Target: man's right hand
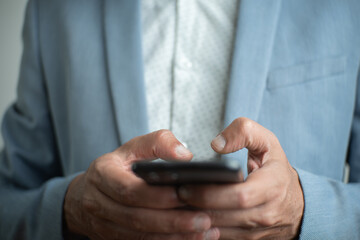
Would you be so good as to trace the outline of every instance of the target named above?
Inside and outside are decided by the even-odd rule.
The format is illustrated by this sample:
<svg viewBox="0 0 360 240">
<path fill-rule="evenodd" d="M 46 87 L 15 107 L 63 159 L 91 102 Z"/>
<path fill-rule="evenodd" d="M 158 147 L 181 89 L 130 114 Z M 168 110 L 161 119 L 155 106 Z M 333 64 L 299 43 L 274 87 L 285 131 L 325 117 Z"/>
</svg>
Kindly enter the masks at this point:
<svg viewBox="0 0 360 240">
<path fill-rule="evenodd" d="M 93 239 L 142 239 L 168 240 L 173 239 L 219 239 L 219 229 L 210 229 L 211 223 L 209 216 L 202 212 L 176 209 L 184 205 L 178 198 L 174 187 L 152 186 L 148 185 L 141 179 L 135 176 L 131 170 L 131 163 L 140 160 L 150 160 L 158 158 L 183 161 L 190 161 L 193 154 L 179 142 L 170 131 L 161 130 L 146 135 L 134 138 L 111 153 L 106 154 L 92 162 L 88 170 L 74 179 L 69 186 L 64 203 L 64 215 L 67 231 L 77 234 L 87 236 Z"/>
</svg>

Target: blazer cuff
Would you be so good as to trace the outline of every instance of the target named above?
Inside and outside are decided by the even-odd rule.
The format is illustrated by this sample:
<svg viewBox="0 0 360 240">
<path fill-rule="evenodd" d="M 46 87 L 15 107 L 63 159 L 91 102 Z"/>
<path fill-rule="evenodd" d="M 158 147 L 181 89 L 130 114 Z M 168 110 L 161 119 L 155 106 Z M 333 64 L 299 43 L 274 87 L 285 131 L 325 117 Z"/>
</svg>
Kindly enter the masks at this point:
<svg viewBox="0 0 360 240">
<path fill-rule="evenodd" d="M 320 176 L 311 173 L 300 169 L 295 169 L 297 170 L 302 187 L 304 196 L 304 210 L 302 222 L 299 239 L 356 239 L 355 234 L 356 236 L 356 221 L 348 222 L 352 215 L 349 211 L 352 205 L 350 193 L 346 194 L 343 188 L 347 188 L 346 184 L 335 180 Z"/>
<path fill-rule="evenodd" d="M 55 178 L 49 181 L 44 187 L 44 195 L 42 195 L 40 213 L 39 211 L 38 219 L 43 222 L 38 224 L 44 229 L 39 229 L 38 233 L 39 235 L 37 239 L 63 239 L 63 205 L 66 192 L 67 192 L 68 186 L 73 179 L 81 173 L 77 173 L 64 178 L 64 177 Z"/>
</svg>

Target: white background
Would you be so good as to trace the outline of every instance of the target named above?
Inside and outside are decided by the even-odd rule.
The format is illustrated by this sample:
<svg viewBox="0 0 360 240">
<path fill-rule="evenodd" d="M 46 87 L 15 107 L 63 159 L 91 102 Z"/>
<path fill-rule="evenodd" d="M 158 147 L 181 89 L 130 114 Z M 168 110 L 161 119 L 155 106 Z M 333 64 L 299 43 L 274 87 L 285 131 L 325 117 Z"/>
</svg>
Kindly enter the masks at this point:
<svg viewBox="0 0 360 240">
<path fill-rule="evenodd" d="M 1 124 L 2 122 L 3 114 L 7 107 L 15 100 L 16 92 L 16 86 L 19 70 L 22 47 L 21 35 L 25 9 L 27 1 L 25 0 L 0 0 L 0 120 Z M 0 150 L 3 145 L 3 140 L 0 136 Z"/>
</svg>

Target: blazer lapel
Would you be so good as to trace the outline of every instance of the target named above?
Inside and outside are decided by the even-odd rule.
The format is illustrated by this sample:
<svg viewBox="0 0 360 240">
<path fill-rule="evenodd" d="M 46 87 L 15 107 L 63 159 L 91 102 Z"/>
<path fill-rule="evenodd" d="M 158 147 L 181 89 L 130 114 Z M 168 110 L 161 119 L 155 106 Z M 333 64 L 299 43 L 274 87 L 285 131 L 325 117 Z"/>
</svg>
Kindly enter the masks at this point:
<svg viewBox="0 0 360 240">
<path fill-rule="evenodd" d="M 142 135 L 148 132 L 146 106 L 146 102 L 143 75 L 142 44 L 141 37 L 141 27 L 140 4 L 140 0 L 105 0 L 104 11 L 105 49 L 107 64 L 107 71 L 111 96 L 117 125 L 117 129 L 119 136 L 119 142 L 123 144 L 135 136 Z"/>
<path fill-rule="evenodd" d="M 241 0 L 239 6 L 239 11 L 235 44 L 232 63 L 232 67 L 228 93 L 224 124 L 226 126 L 232 122 L 235 118 L 242 117 L 247 117 L 256 120 L 258 115 L 263 93 L 265 88 L 266 81 L 275 33 L 280 10 L 281 0 L 271 0 L 267 1 L 251 0 Z"/>
<path fill-rule="evenodd" d="M 120 140 L 122 144 L 134 137 L 148 132 L 146 102 L 143 75 L 140 4 L 140 0 L 105 0 L 104 12 L 105 48 L 108 70 L 107 68 L 110 90 L 112 96 L 116 122 Z M 239 5 L 239 13 L 237 25 L 236 39 L 234 49 L 231 74 L 228 92 L 227 103 L 225 114 L 225 127 L 236 118 L 242 116 L 257 119 L 264 90 L 280 8 L 281 0 L 258 1 L 254 0 L 242 0 Z"/>
</svg>

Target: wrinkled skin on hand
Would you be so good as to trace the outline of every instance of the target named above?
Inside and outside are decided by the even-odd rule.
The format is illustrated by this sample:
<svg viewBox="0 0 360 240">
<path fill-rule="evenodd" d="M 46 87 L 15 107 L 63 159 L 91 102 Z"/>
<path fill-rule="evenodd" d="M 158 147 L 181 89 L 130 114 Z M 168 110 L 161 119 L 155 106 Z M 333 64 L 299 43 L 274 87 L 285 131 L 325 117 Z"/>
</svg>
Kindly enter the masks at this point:
<svg viewBox="0 0 360 240">
<path fill-rule="evenodd" d="M 177 208 L 185 206 L 178 198 L 175 187 L 167 187 L 149 186 L 142 180 L 134 175 L 131 169 L 131 163 L 140 160 L 150 160 L 158 158 L 182 161 L 189 161 L 192 157 L 192 153 L 184 147 L 173 135 L 170 131 L 161 130 L 146 135 L 134 138 L 111 153 L 106 154 L 93 161 L 87 171 L 74 179 L 69 186 L 64 203 L 64 216 L 68 237 L 74 234 L 86 236 L 92 239 L 131 239 L 182 240 L 219 239 L 219 232 L 217 228 L 211 228 L 211 219 L 205 211 L 191 211 Z"/>
<path fill-rule="evenodd" d="M 179 188 L 178 193 L 183 202 L 198 209 L 203 210 L 210 216 L 212 226 L 220 229 L 220 239 L 291 239 L 298 236 L 302 218 L 304 206 L 303 194 L 297 173 L 291 166 L 277 138 L 273 133 L 251 120 L 244 118 L 237 118 L 219 135 L 213 140 L 212 145 L 213 149 L 220 154 L 231 153 L 243 148 L 248 148 L 248 177 L 244 183 L 221 185 L 185 185 Z"/>
<path fill-rule="evenodd" d="M 93 239 L 179 239 L 292 239 L 298 235 L 304 208 L 304 202 L 302 190 L 297 173 L 290 165 L 278 140 L 274 134 L 251 120 L 239 117 L 211 142 L 213 149 L 220 154 L 226 154 L 244 148 L 248 148 L 248 167 L 249 175 L 245 182 L 236 184 L 183 185 L 177 190 L 173 187 L 150 186 L 131 172 L 130 167 L 133 162 L 140 160 L 150 160 L 158 158 L 182 161 L 189 161 L 193 156 L 173 135 L 170 131 L 163 130 L 135 138 L 111 153 L 106 154 L 95 160 L 86 172 L 73 180 L 66 195 L 64 205 L 64 214 L 67 230 L 72 233 L 88 236 Z"/>
</svg>

